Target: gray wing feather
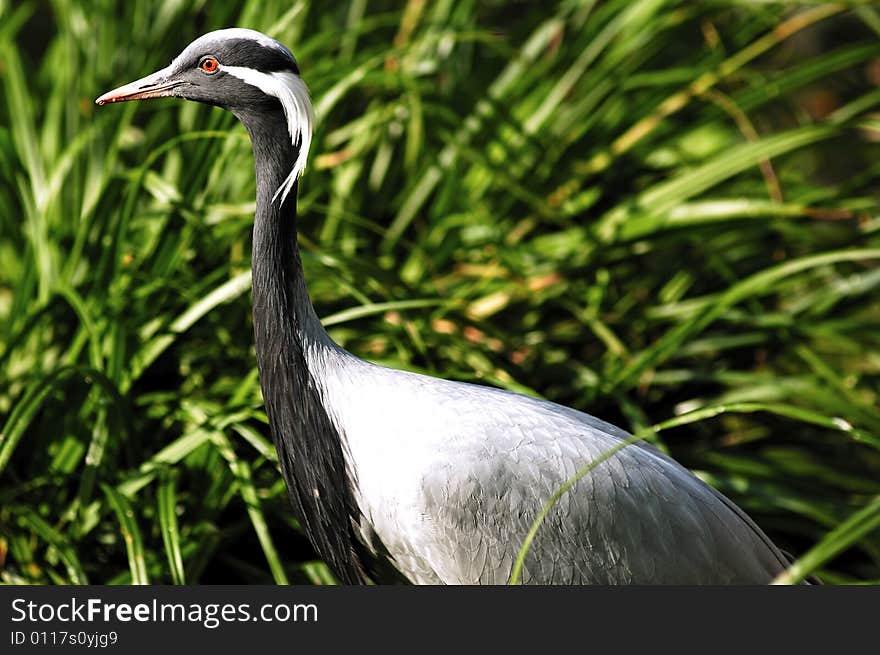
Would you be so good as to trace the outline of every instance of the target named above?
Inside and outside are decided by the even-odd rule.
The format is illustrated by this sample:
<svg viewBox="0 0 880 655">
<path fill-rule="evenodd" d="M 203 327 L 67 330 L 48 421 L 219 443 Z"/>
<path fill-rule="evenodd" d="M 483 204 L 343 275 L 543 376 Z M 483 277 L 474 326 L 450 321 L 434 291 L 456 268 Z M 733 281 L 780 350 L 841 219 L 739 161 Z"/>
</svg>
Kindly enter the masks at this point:
<svg viewBox="0 0 880 655">
<path fill-rule="evenodd" d="M 362 531 L 367 545 L 376 540 L 399 571 L 415 582 L 505 584 L 525 536 L 546 500 L 581 468 L 630 437 L 625 431 L 584 413 L 549 402 L 487 387 L 451 382 L 362 363 L 355 367 L 350 364 L 329 376 L 328 399 L 338 402 L 338 417 L 349 448 L 360 456 L 350 458 L 364 493 L 359 497 L 364 516 Z M 526 557 L 521 580 L 526 583 L 761 584 L 771 581 L 787 564 L 783 555 L 740 508 L 667 456 L 646 443 L 628 445 L 578 481 L 548 513 Z M 396 462 L 389 472 L 388 459 Z"/>
<path fill-rule="evenodd" d="M 521 579 L 524 583 L 593 584 L 767 584 L 785 566 L 785 558 L 756 525 L 737 506 L 668 457 L 648 445 L 633 445 L 625 448 L 582 478 L 548 513 L 526 557 Z M 525 535 L 547 499 L 579 469 L 630 435 L 586 414 L 543 401 L 487 389 L 492 402 L 479 407 L 493 433 L 472 440 L 473 447 L 457 450 L 423 476 L 421 505 L 427 527 L 416 546 L 441 582 L 505 584 Z"/>
</svg>

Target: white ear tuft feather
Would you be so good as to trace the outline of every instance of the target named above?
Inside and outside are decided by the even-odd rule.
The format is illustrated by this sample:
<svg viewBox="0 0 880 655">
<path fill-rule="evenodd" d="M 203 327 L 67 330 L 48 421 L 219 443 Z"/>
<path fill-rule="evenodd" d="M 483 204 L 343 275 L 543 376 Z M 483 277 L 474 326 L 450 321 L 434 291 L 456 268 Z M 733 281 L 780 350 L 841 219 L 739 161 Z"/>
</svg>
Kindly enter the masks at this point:
<svg viewBox="0 0 880 655">
<path fill-rule="evenodd" d="M 315 118 L 307 86 L 299 75 L 291 71 L 282 71 L 266 73 L 245 67 L 231 66 L 220 66 L 222 70 L 258 88 L 268 95 L 275 97 L 280 101 L 285 115 L 292 144 L 299 147 L 298 155 L 291 172 L 278 189 L 273 197 L 273 201 L 280 197 L 283 203 L 297 179 L 304 170 L 309 152 Z"/>
</svg>

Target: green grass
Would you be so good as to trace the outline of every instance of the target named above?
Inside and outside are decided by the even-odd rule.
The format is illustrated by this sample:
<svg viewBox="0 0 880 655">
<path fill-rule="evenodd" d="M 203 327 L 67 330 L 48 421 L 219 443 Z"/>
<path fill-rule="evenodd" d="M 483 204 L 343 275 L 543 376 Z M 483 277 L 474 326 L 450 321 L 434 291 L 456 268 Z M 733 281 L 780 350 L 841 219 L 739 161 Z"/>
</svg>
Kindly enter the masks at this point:
<svg viewBox="0 0 880 655">
<path fill-rule="evenodd" d="M 783 582 L 816 572 L 828 582 L 880 582 L 880 11 L 865 2 L 788 4 L 783 2 L 630 0 L 518 3 L 462 1 L 350 2 L 0 2 L 0 581 L 28 583 L 332 583 L 291 516 L 262 405 L 252 345 L 248 272 L 254 185 L 250 146 L 243 129 L 221 110 L 173 100 L 95 108 L 98 94 L 163 66 L 188 42 L 208 29 L 237 25 L 265 30 L 293 48 L 312 92 L 320 123 L 300 195 L 303 260 L 316 308 L 339 344 L 382 364 L 522 391 L 583 409 L 652 439 L 747 510 L 783 548 L 803 557 Z"/>
</svg>

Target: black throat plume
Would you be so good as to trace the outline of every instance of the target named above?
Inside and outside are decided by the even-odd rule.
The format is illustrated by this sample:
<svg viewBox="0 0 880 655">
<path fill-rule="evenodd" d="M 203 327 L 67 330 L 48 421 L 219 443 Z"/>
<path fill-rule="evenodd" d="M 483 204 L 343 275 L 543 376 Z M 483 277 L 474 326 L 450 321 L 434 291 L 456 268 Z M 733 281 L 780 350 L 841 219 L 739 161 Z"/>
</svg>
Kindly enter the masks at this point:
<svg viewBox="0 0 880 655">
<path fill-rule="evenodd" d="M 297 148 L 292 145 L 281 106 L 276 103 L 275 110 L 256 113 L 232 110 L 245 126 L 251 138 L 255 160 L 257 196 L 252 259 L 253 311 L 256 351 L 261 385 L 272 434 L 283 475 L 295 513 L 317 553 L 345 585 L 365 582 L 364 567 L 358 553 L 354 525 L 360 518 L 354 496 L 354 483 L 344 461 L 342 436 L 325 409 L 321 390 L 308 366 L 307 352 L 311 349 L 337 348 L 323 330 L 310 302 L 303 276 L 296 234 L 296 184 L 283 202 L 280 196 L 273 201 L 273 196 L 290 171 L 297 156 Z"/>
</svg>

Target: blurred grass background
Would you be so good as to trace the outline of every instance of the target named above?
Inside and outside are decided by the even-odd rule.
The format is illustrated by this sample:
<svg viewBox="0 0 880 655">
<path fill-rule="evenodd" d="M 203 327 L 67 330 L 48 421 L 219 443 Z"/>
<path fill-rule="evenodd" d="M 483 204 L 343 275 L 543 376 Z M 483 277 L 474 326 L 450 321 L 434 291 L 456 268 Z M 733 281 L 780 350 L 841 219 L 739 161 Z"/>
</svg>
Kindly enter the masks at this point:
<svg viewBox="0 0 880 655">
<path fill-rule="evenodd" d="M 880 9 L 873 3 L 634 0 L 528 2 L 471 0 L 190 2 L 0 1 L 0 580 L 21 583 L 332 583 L 291 517 L 261 402 L 252 346 L 248 271 L 254 190 L 252 159 L 245 131 L 221 110 L 175 100 L 95 108 L 96 95 L 166 65 L 187 43 L 207 30 L 237 25 L 266 31 L 292 47 L 312 91 L 319 121 L 311 162 L 299 190 L 305 270 L 316 307 L 337 341 L 358 355 L 387 365 L 524 391 L 587 411 L 634 431 L 661 424 L 660 445 L 747 510 L 781 546 L 803 557 L 795 577 L 815 568 L 826 582 L 880 582 L 880 202 Z"/>
</svg>

